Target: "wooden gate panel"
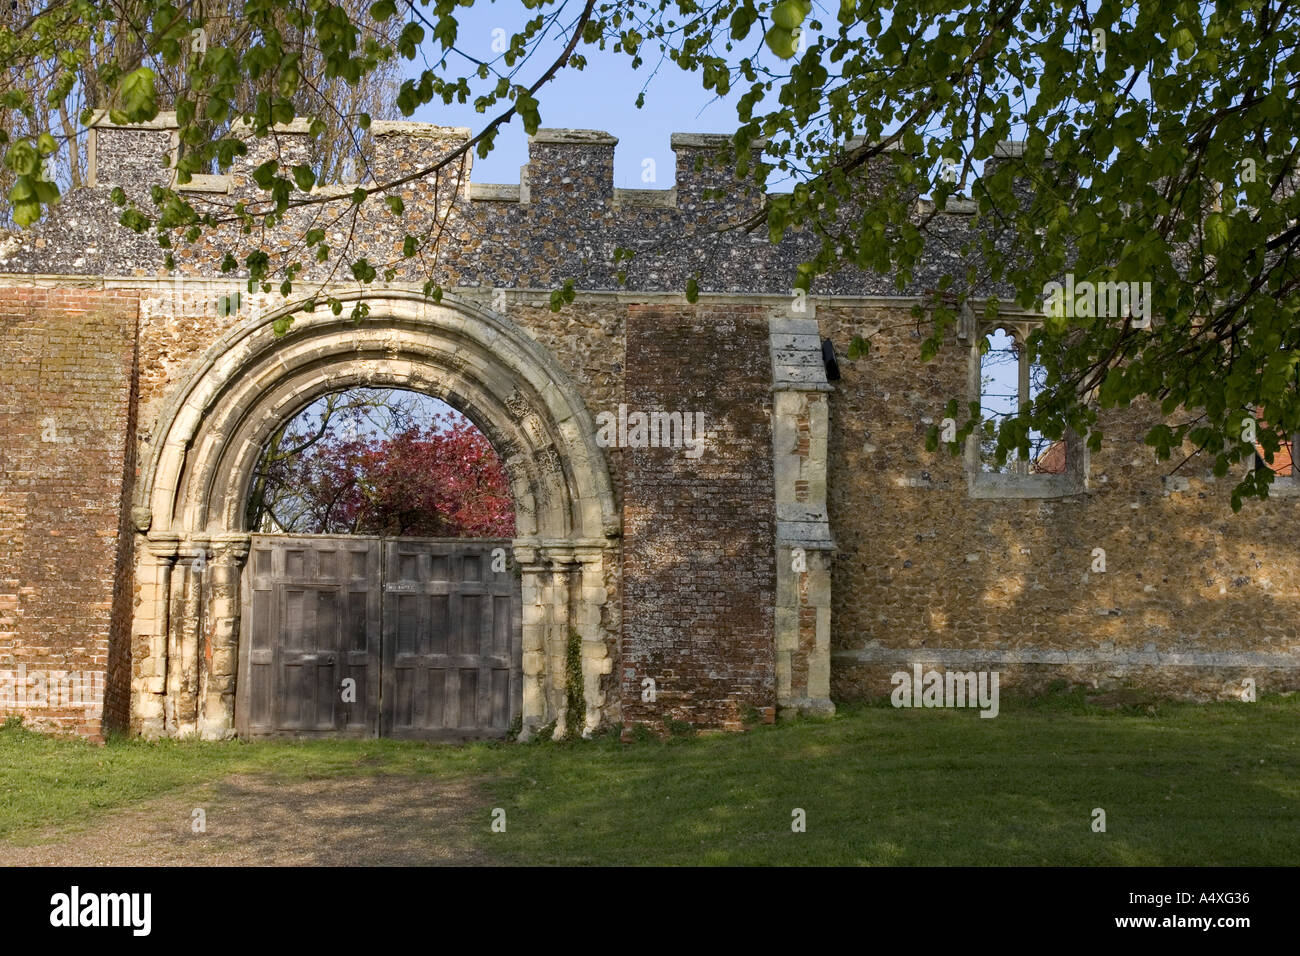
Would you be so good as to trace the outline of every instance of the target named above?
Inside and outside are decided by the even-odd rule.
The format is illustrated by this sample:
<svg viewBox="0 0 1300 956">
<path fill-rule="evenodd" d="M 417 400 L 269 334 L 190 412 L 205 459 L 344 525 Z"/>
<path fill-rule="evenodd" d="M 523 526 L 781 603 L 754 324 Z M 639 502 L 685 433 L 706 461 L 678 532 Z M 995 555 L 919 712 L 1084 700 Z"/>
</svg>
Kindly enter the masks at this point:
<svg viewBox="0 0 1300 956">
<path fill-rule="evenodd" d="M 253 536 L 243 590 L 246 639 L 242 640 L 236 727 L 242 735 L 387 736 L 432 739 L 503 736 L 520 710 L 522 690 L 518 579 L 511 571 L 493 571 L 494 551 L 510 549 L 509 540 L 390 539 L 350 536 Z M 354 682 L 346 696 L 344 681 Z"/>
<path fill-rule="evenodd" d="M 257 735 L 271 733 L 275 727 L 272 711 L 274 699 L 273 660 L 276 621 L 272 547 L 254 539 L 246 566 L 243 602 L 242 622 L 247 631 L 240 643 L 241 668 L 237 691 L 237 728 L 242 735 Z"/>
<path fill-rule="evenodd" d="M 237 699 L 237 729 L 243 735 L 374 736 L 378 727 L 381 553 L 378 540 L 345 536 L 253 536 L 245 578 L 244 614 L 250 630 L 249 640 L 241 642 L 241 687 Z"/>
<path fill-rule="evenodd" d="M 517 712 L 520 694 L 519 649 L 510 636 L 518 632 L 517 578 L 507 570 L 492 572 L 494 550 L 510 548 L 507 540 L 450 541 L 431 539 L 395 539 L 385 542 L 384 627 L 384 712 L 381 725 L 384 736 L 432 739 L 504 736 Z"/>
</svg>

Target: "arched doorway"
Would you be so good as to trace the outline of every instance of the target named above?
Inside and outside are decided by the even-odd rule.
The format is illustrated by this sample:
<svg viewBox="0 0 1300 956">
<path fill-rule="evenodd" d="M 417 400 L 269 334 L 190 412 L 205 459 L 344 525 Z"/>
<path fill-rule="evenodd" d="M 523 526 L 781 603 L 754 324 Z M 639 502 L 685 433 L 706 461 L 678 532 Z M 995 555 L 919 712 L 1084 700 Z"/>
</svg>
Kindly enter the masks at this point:
<svg viewBox="0 0 1300 956">
<path fill-rule="evenodd" d="M 251 538 L 243 575 L 235 728 L 241 736 L 378 736 L 436 740 L 504 737 L 520 718 L 522 681 L 520 575 L 509 559 L 516 514 L 504 462 L 483 433 L 445 401 L 405 389 L 353 387 L 317 397 L 275 431 L 259 457 L 245 514 Z"/>
<path fill-rule="evenodd" d="M 230 736 L 235 728 L 245 564 L 251 540 L 246 514 L 248 489 L 258 456 L 274 430 L 306 403 L 328 392 L 355 386 L 386 386 L 423 392 L 449 402 L 483 431 L 505 460 L 516 510 L 513 556 L 520 570 L 521 716 L 524 736 L 555 720 L 557 734 L 565 731 L 566 654 L 572 634 L 580 639 L 585 708 L 582 730 L 591 731 L 608 715 L 602 677 L 609 673 L 616 646 L 602 619 L 614 571 L 618 521 L 603 453 L 594 441 L 594 424 L 569 376 L 544 349 L 505 317 L 447 299 L 436 305 L 416 294 L 365 295 L 371 316 L 359 325 L 346 315 L 297 312 L 288 335 L 276 336 L 273 325 L 285 312 L 265 312 L 230 332 L 210 349 L 164 404 L 142 465 L 135 501 L 137 606 L 134 625 L 133 724 L 147 736 L 198 734 L 211 738 Z"/>
</svg>

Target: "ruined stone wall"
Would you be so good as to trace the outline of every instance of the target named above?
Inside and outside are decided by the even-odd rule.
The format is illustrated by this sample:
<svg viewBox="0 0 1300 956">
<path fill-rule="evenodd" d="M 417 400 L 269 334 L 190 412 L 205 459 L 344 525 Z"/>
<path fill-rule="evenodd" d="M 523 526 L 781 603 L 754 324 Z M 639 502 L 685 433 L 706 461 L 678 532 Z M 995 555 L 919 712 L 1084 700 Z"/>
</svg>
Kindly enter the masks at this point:
<svg viewBox="0 0 1300 956">
<path fill-rule="evenodd" d="M 674 412 L 703 417 L 708 438 L 699 458 L 689 457 L 686 447 L 623 448 L 625 470 L 622 677 L 623 720 L 662 726 L 665 719 L 734 729 L 756 713 L 774 716 L 773 612 L 775 583 L 770 371 L 767 316 L 761 308 L 739 306 L 698 308 L 633 306 L 629 315 L 627 413 Z"/>
<path fill-rule="evenodd" d="M 837 547 L 832 566 L 833 696 L 839 699 L 886 695 L 892 674 L 920 661 L 926 668 L 999 669 L 1005 684 L 1036 690 L 1059 678 L 1105 687 L 1132 685 L 1175 696 L 1240 696 L 1246 676 L 1256 679 L 1260 691 L 1300 688 L 1300 545 L 1290 530 L 1297 499 L 1280 491 L 1264 503 L 1249 501 L 1235 517 L 1227 504 L 1235 476 L 1214 480 L 1207 461 L 1196 460 L 1167 480 L 1175 461 L 1158 463 L 1141 438 L 1154 419 L 1150 408 L 1135 407 L 1101 415 L 1105 441 L 1089 462 L 1088 488 L 1080 495 L 1049 499 L 971 497 L 961 457 L 924 450 L 925 430 L 941 419 L 947 398 L 964 396 L 969 344 L 953 340 L 932 363 L 919 362 L 920 337 L 906 307 L 822 305 L 817 312 L 822 332 L 839 343 L 877 328 L 869 358 L 839 362 L 842 375 L 830 399 L 830 519 Z M 1105 549 L 1106 573 L 1093 572 L 1096 548 Z"/>
<path fill-rule="evenodd" d="M 718 230 L 751 214 L 759 202 L 723 169 L 700 164 L 725 138 L 676 135 L 677 184 L 666 191 L 613 188 L 613 137 L 593 131 L 539 131 L 519 184 L 472 184 L 470 162 L 397 187 L 409 213 L 399 221 L 373 196 L 356 211 L 335 201 L 294 212 L 262 245 L 276 266 L 294 261 L 297 237 L 322 227 L 333 247 L 394 273 L 374 288 L 414 292 L 434 280 L 460 301 L 503 316 L 547 349 L 593 417 L 619 410 L 703 412 L 721 439 L 698 461 L 675 449 L 604 449 L 622 536 L 579 573 L 558 564 L 598 622 L 584 616 L 586 698 L 603 697 L 605 718 L 663 726 L 666 719 L 724 728 L 785 701 L 826 713 L 826 644 L 834 698 L 885 694 L 892 673 L 918 661 L 927 666 L 1000 669 L 1009 683 L 1035 687 L 1059 677 L 1193 695 L 1234 694 L 1248 675 L 1266 689 L 1296 687 L 1300 555 L 1287 532 L 1296 498 L 1282 495 L 1232 516 L 1227 501 L 1233 479 L 1211 480 L 1197 461 L 1168 482 L 1142 442 L 1138 408 L 1103 418 L 1107 438 L 1079 494 L 1039 499 L 972 496 L 962 457 L 924 451 L 924 434 L 949 398 L 966 395 L 969 339 L 922 364 L 910 297 L 963 264 L 958 248 L 975 226 L 961 207 L 932 220 L 927 257 L 901 292 L 890 277 L 848 271 L 819 280 L 802 313 L 790 295 L 791 278 L 815 237 L 795 231 L 773 245 L 764 231 Z M 148 128 L 95 130 L 95 186 L 70 194 L 38 228 L 0 242 L 7 342 L 2 371 L 0 506 L 0 669 L 22 662 L 97 668 L 108 676 L 104 719 L 51 713 L 52 724 L 94 734 L 125 719 L 126 681 L 151 644 L 126 637 L 152 633 L 139 608 L 157 600 L 162 577 L 131 580 L 130 506 L 139 467 L 155 450 L 164 409 L 222 336 L 286 305 L 275 290 L 249 294 L 240 273 L 220 269 L 236 238 L 222 229 L 177 252 L 170 274 L 154 237 L 121 229 L 110 195 L 116 185 L 140 200 L 166 177 L 175 135 L 165 116 Z M 467 130 L 376 122 L 379 175 L 409 174 L 464 140 Z M 249 177 L 272 147 L 262 141 L 225 176 L 195 180 L 189 194 L 216 212 L 257 196 Z M 335 292 L 351 287 L 338 255 L 305 271 L 299 293 L 322 281 Z M 422 225 L 442 237 L 438 248 L 401 260 L 401 234 Z M 827 386 L 817 353 L 821 336 L 834 342 L 843 378 Z M 301 129 L 276 136 L 286 164 L 306 157 Z M 557 313 L 547 307 L 549 290 L 571 278 L 578 296 Z M 871 356 L 851 363 L 844 354 L 853 335 L 873 333 Z M 56 409 L 56 435 L 74 443 L 42 442 L 41 409 Z M 637 250 L 623 284 L 616 275 L 615 248 Z M 695 277 L 702 297 L 692 306 L 679 293 Z M 1091 572 L 1094 548 L 1106 549 L 1107 572 Z M 643 678 L 656 680 L 657 701 L 642 701 Z M 615 637 L 609 649 L 588 638 L 599 630 Z M 350 192 L 326 185 L 317 198 Z"/>
</svg>

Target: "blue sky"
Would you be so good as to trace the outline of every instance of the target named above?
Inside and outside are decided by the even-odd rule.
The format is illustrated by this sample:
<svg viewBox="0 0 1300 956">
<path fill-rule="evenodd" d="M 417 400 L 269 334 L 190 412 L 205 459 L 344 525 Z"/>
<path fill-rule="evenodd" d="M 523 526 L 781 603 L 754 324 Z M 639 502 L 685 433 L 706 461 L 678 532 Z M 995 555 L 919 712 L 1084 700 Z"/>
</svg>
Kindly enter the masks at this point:
<svg viewBox="0 0 1300 956">
<path fill-rule="evenodd" d="M 615 155 L 615 186 L 626 188 L 668 188 L 673 185 L 674 157 L 669 140 L 673 132 L 734 132 L 737 125 L 734 104 L 740 94 L 733 92 L 725 102 L 703 88 L 698 74 L 688 74 L 671 62 L 664 62 L 648 86 L 644 108 L 637 110 L 634 103 L 659 58 L 648 43 L 644 50 L 647 63 L 633 72 L 629 55 L 582 45 L 578 49 L 589 61 L 583 72 L 565 68 L 539 93 L 543 127 L 600 129 L 619 137 Z M 460 8 L 455 15 L 460 25 L 457 47 L 486 61 L 498 56 L 492 52 L 493 29 L 505 29 L 507 38 L 537 11 L 526 11 L 517 0 Z M 485 160 L 475 158 L 472 180 L 479 183 L 518 183 L 519 167 L 527 162 L 527 139 L 519 119 L 515 119 L 498 138 L 493 153 Z M 420 109 L 411 119 L 443 125 L 467 126 L 477 132 L 489 116 L 475 112 L 472 104 L 444 106 L 439 100 Z M 516 76 L 516 82 L 529 86 L 557 56 L 564 43 L 547 42 Z M 450 75 L 467 74 L 472 66 L 453 53 L 447 58 Z M 656 182 L 642 182 L 642 160 L 655 159 Z M 435 44 L 425 40 L 430 67 L 436 62 Z M 576 15 L 580 6 L 568 2 L 564 11 L 566 21 Z M 418 58 L 407 66 L 416 77 L 426 65 Z"/>
<path fill-rule="evenodd" d="M 540 92 L 542 127 L 600 129 L 619 137 L 615 155 L 615 186 L 625 188 L 668 188 L 673 185 L 674 157 L 669 144 L 672 132 L 733 132 L 738 124 L 734 107 L 744 89 L 742 84 L 723 99 L 703 89 L 699 74 L 686 73 L 670 61 L 660 63 L 657 47 L 647 41 L 642 51 L 647 62 L 634 72 L 629 55 L 582 44 L 577 49 L 589 62 L 582 72 L 565 67 Z M 539 11 L 526 9 L 518 0 L 477 1 L 469 8 L 458 8 L 454 14 L 460 26 L 456 47 L 477 58 L 496 62 L 499 55 L 493 51 L 493 30 L 501 30 L 508 39 Z M 504 129 L 487 160 L 475 158 L 472 180 L 478 183 L 518 183 L 520 166 L 527 162 L 527 138 L 518 119 Z M 411 119 L 443 125 L 466 126 L 478 132 L 490 116 L 476 112 L 471 104 L 447 106 L 438 101 L 422 107 Z M 554 28 L 527 64 L 518 67 L 514 80 L 529 87 L 556 57 L 568 36 Z M 434 67 L 440 54 L 439 45 L 426 38 L 423 58 L 405 62 L 409 76 L 417 77 L 426 64 Z M 810 20 L 818 19 L 834 32 L 838 5 L 815 0 Z M 576 0 L 562 0 L 542 8 L 545 13 L 560 10 L 559 22 L 570 23 L 582 7 Z M 474 65 L 454 53 L 448 54 L 446 76 L 470 75 Z M 755 26 L 735 56 L 751 54 L 761 47 L 761 27 Z M 643 159 L 655 160 L 656 182 L 642 182 Z M 1134 96 L 1144 100 L 1150 93 L 1144 76 L 1134 88 Z M 769 66 L 779 62 L 765 48 L 758 59 Z M 644 86 L 646 103 L 639 111 L 634 104 Z M 781 188 L 779 174 L 773 174 L 768 187 Z"/>
</svg>

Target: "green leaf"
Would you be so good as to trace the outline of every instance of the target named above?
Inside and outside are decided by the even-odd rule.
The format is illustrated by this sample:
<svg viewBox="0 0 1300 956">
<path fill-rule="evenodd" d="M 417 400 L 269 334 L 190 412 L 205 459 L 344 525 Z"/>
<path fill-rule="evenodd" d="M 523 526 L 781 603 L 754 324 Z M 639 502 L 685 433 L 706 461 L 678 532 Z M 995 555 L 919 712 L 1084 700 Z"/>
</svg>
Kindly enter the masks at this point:
<svg viewBox="0 0 1300 956">
<path fill-rule="evenodd" d="M 457 38 L 458 24 L 454 17 L 448 15 L 440 17 L 434 27 L 433 38 L 439 42 L 441 47 L 444 51 L 453 47 Z"/>
<path fill-rule="evenodd" d="M 774 24 L 783 30 L 792 31 L 800 26 L 811 9 L 811 0 L 780 0 L 772 10 L 772 19 Z"/>
<path fill-rule="evenodd" d="M 60 193 L 57 184 L 48 180 L 36 178 L 33 182 L 38 202 L 43 205 L 52 205 L 59 199 Z"/>
<path fill-rule="evenodd" d="M 123 78 L 119 88 L 121 112 L 128 123 L 136 123 L 154 119 L 158 112 L 155 88 L 155 75 L 153 70 L 147 67 L 140 67 Z"/>
<path fill-rule="evenodd" d="M 41 165 L 40 157 L 36 149 L 29 141 L 19 141 L 11 146 L 6 154 L 5 161 L 6 165 L 20 176 L 31 176 L 39 172 Z"/>
<path fill-rule="evenodd" d="M 1221 250 L 1227 245 L 1229 232 L 1228 222 L 1225 216 L 1216 212 L 1207 216 L 1204 229 L 1206 249 L 1213 253 Z"/>
<path fill-rule="evenodd" d="M 425 35 L 423 28 L 418 23 L 410 22 L 403 29 L 397 41 L 398 52 L 406 59 L 414 59 L 423 40 Z"/>
<path fill-rule="evenodd" d="M 730 32 L 733 40 L 743 40 L 748 34 L 758 15 L 756 9 L 746 3 L 737 6 L 730 20 Z"/>
<path fill-rule="evenodd" d="M 291 98 L 297 91 L 301 81 L 299 65 L 300 55 L 296 53 L 292 53 L 285 56 L 279 66 L 278 75 L 279 73 L 278 89 L 282 97 Z"/>
<path fill-rule="evenodd" d="M 17 199 L 12 189 L 10 195 L 13 211 L 13 216 L 15 223 L 24 229 L 39 220 L 41 213 L 40 203 L 35 200 L 33 191 L 31 198 L 23 199 Z"/>
<path fill-rule="evenodd" d="M 352 263 L 351 268 L 351 272 L 356 279 L 364 284 L 372 282 L 377 277 L 377 270 L 363 257 Z"/>
<path fill-rule="evenodd" d="M 310 192 L 316 182 L 316 175 L 310 166 L 305 164 L 294 166 L 292 171 L 294 180 L 300 190 L 304 192 Z"/>
<path fill-rule="evenodd" d="M 851 340 L 847 352 L 847 358 L 851 360 L 868 357 L 870 349 L 870 342 L 866 339 L 859 335 L 855 335 Z"/>
<path fill-rule="evenodd" d="M 516 98 L 515 107 L 523 123 L 525 131 L 530 136 L 536 133 L 541 124 L 540 114 L 538 108 L 538 101 L 525 91 L 521 90 Z"/>
<path fill-rule="evenodd" d="M 275 160 L 268 160 L 257 167 L 253 170 L 252 177 L 255 183 L 262 189 L 271 189 L 278 171 L 278 162 Z"/>
<path fill-rule="evenodd" d="M 765 35 L 765 42 L 769 49 L 781 59 L 791 59 L 795 52 L 795 44 L 793 31 L 782 27 L 772 26 Z"/>
</svg>

